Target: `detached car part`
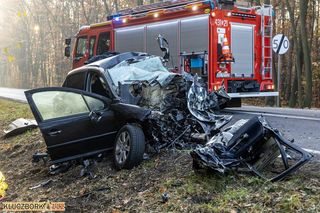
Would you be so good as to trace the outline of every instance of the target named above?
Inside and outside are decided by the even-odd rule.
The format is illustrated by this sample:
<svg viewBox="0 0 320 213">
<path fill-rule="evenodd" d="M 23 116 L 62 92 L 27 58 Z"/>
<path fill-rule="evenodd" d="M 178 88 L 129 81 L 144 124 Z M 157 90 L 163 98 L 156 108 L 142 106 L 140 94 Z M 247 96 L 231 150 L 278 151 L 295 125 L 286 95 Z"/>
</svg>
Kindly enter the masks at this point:
<svg viewBox="0 0 320 213">
<path fill-rule="evenodd" d="M 37 123 L 35 120 L 31 120 L 22 118 L 20 118 L 14 121 L 10 124 L 9 125 L 8 129 L 4 130 L 5 136 L 6 137 L 10 137 L 21 134 L 27 131 L 38 127 Z"/>
<path fill-rule="evenodd" d="M 195 169 L 208 169 L 224 173 L 234 169 L 248 171 L 252 172 L 261 177 L 273 181 L 280 180 L 295 171 L 311 159 L 312 155 L 284 138 L 278 130 L 272 128 L 263 117 L 254 117 L 249 120 L 241 120 L 224 131 L 214 136 L 204 147 L 200 147 L 192 151 L 191 156 L 193 157 Z"/>
</svg>

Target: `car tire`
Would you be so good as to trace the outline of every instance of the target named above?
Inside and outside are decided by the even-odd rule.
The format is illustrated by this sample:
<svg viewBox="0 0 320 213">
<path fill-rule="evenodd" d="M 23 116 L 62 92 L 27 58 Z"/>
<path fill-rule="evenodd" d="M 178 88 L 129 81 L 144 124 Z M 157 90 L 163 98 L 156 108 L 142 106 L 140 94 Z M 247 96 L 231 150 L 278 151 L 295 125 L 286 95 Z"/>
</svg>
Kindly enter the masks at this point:
<svg viewBox="0 0 320 213">
<path fill-rule="evenodd" d="M 139 126 L 129 124 L 122 127 L 118 133 L 116 139 L 114 146 L 114 162 L 116 169 L 120 170 L 123 169 L 131 169 L 141 163 L 143 159 L 143 155 L 145 150 L 145 138 L 144 134 L 142 130 Z"/>
</svg>

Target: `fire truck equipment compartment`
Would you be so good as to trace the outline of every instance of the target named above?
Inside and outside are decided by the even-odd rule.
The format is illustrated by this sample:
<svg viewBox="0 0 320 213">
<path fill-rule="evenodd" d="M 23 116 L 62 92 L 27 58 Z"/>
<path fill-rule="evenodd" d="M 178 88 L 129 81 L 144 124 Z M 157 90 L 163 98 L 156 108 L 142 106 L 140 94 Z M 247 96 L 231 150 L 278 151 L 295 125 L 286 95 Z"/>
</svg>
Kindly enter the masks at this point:
<svg viewBox="0 0 320 213">
<path fill-rule="evenodd" d="M 254 26 L 250 25 L 246 25 L 237 23 L 237 24 L 233 23 L 231 26 L 231 48 L 233 55 L 235 59 L 235 63 L 232 64 L 232 73 L 235 77 L 239 77 L 252 78 L 254 74 Z"/>
</svg>

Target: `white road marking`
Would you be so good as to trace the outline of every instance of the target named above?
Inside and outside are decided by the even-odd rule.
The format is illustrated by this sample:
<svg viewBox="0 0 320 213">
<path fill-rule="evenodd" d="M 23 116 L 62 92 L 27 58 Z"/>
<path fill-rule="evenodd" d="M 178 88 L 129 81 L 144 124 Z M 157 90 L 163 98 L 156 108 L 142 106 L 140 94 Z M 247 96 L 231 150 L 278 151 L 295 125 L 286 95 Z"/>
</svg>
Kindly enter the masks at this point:
<svg viewBox="0 0 320 213">
<path fill-rule="evenodd" d="M 304 147 L 304 150 L 313 154 L 317 154 L 320 155 L 320 151 L 309 149 L 305 149 Z"/>
<path fill-rule="evenodd" d="M 296 119 L 307 120 L 316 121 L 320 121 L 320 118 L 315 118 L 302 116 L 286 115 L 273 114 L 269 113 L 265 113 L 261 112 L 262 113 L 254 112 L 237 111 L 226 110 L 226 111 L 233 112 L 241 114 L 245 114 L 258 115 L 268 116 L 272 117 L 289 118 Z"/>
</svg>

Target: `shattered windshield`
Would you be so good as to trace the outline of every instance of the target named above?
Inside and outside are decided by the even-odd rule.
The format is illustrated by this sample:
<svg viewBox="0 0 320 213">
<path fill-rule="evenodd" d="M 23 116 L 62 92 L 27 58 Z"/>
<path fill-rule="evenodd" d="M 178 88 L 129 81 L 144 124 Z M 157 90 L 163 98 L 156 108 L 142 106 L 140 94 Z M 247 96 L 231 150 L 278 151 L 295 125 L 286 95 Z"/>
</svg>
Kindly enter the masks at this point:
<svg viewBox="0 0 320 213">
<path fill-rule="evenodd" d="M 133 58 L 122 62 L 112 68 L 108 70 L 110 76 L 114 87 L 117 88 L 119 83 L 131 82 L 136 81 L 145 81 L 150 82 L 156 81 L 162 86 L 166 85 L 176 74 L 169 72 L 163 65 L 160 57 L 145 57 L 141 58 Z"/>
</svg>

